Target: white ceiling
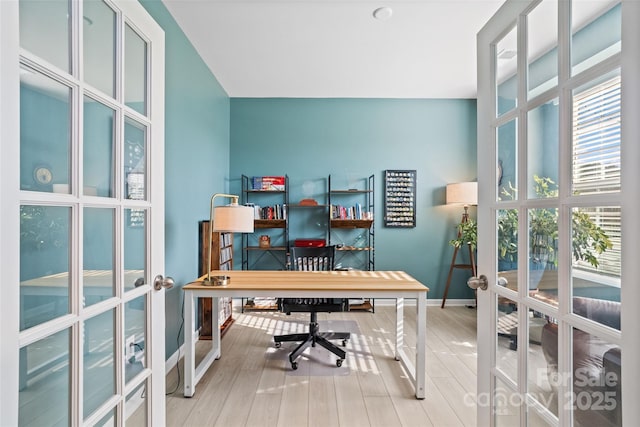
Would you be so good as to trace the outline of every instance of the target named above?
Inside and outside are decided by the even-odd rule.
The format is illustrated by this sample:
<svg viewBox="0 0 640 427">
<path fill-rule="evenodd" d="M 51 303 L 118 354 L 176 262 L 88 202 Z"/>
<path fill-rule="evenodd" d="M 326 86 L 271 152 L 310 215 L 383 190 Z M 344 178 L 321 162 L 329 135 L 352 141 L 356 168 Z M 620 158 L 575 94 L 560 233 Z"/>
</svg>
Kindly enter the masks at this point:
<svg viewBox="0 0 640 427">
<path fill-rule="evenodd" d="M 363 0 L 162 0 L 230 97 L 387 98 L 476 98 L 476 34 L 501 5 L 504 0 L 427 0 L 374 2 Z M 394 13 L 388 21 L 380 21 L 373 18 L 373 11 L 382 6 L 390 7 Z"/>
</svg>

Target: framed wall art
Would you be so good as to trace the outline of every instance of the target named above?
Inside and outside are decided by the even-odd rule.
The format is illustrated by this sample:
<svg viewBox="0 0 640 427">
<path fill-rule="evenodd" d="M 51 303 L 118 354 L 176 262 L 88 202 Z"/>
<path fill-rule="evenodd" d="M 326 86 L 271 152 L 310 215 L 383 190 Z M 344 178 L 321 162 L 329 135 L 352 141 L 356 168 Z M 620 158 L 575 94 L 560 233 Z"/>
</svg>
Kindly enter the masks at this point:
<svg viewBox="0 0 640 427">
<path fill-rule="evenodd" d="M 394 228 L 412 228 L 416 226 L 416 170 L 385 170 L 384 219 L 384 226 Z"/>
</svg>

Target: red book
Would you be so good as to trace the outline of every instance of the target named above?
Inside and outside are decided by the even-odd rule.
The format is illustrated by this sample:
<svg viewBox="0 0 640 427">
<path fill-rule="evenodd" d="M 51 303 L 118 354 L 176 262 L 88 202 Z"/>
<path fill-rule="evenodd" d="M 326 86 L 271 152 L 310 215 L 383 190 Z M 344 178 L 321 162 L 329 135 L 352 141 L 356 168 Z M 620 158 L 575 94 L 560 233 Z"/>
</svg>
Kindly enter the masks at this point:
<svg viewBox="0 0 640 427">
<path fill-rule="evenodd" d="M 263 176 L 261 180 L 262 190 L 281 191 L 285 189 L 285 176 Z"/>
</svg>

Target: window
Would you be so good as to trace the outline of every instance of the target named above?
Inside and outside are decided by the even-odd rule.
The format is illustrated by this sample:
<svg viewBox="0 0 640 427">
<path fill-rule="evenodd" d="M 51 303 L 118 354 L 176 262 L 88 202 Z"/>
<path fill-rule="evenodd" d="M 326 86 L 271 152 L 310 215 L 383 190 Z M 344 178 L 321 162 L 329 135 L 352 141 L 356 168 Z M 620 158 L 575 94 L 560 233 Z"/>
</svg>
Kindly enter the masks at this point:
<svg viewBox="0 0 640 427">
<path fill-rule="evenodd" d="M 578 89 L 578 93 L 574 95 L 573 132 L 573 192 L 581 195 L 605 192 L 620 191 L 620 75 L 585 90 Z"/>
<path fill-rule="evenodd" d="M 572 188 L 575 195 L 588 195 L 615 192 L 620 191 L 621 173 L 620 163 L 621 81 L 618 69 L 615 76 L 608 75 L 604 81 L 596 83 L 592 82 L 574 92 L 573 111 Z M 620 277 L 620 253 L 621 225 L 620 207 L 608 206 L 580 208 L 579 211 L 587 214 L 595 225 L 601 228 L 611 240 L 612 247 L 598 255 L 598 268 L 585 261 L 578 261 L 576 266 L 580 269 L 616 277 Z"/>
</svg>

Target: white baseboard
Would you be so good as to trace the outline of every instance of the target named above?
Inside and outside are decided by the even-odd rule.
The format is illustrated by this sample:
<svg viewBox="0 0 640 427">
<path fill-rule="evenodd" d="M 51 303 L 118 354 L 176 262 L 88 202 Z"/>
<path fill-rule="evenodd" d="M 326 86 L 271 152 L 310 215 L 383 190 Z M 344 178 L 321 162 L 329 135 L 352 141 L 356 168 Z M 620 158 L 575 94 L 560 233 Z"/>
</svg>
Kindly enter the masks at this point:
<svg viewBox="0 0 640 427">
<path fill-rule="evenodd" d="M 475 300 L 467 299 L 447 299 L 445 307 L 450 306 L 475 306 Z M 395 306 L 395 299 L 385 299 L 375 298 L 375 305 L 386 306 Z M 435 306 L 440 307 L 442 303 L 442 299 L 427 299 L 427 307 Z M 404 303 L 407 306 L 415 306 L 415 298 L 405 298 Z"/>
<path fill-rule="evenodd" d="M 469 299 L 447 299 L 445 307 L 450 306 L 471 306 L 475 307 L 475 300 Z M 375 305 L 388 306 L 395 306 L 395 299 L 375 298 Z M 442 299 L 427 299 L 427 306 L 436 306 L 440 307 L 442 303 Z M 415 298 L 405 298 L 405 305 L 411 306 L 415 305 Z M 240 306 L 240 298 L 233 298 L 233 302 L 234 306 Z"/>
<path fill-rule="evenodd" d="M 451 306 L 467 306 L 475 307 L 476 303 L 475 299 L 447 299 L 446 301 L 445 308 Z M 427 300 L 429 306 L 433 305 L 442 306 L 442 299 Z"/>
</svg>

